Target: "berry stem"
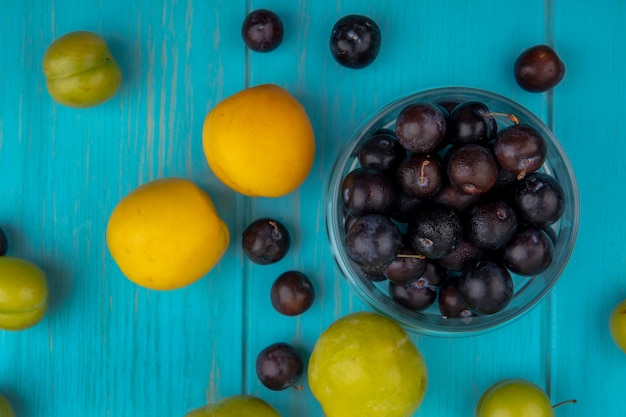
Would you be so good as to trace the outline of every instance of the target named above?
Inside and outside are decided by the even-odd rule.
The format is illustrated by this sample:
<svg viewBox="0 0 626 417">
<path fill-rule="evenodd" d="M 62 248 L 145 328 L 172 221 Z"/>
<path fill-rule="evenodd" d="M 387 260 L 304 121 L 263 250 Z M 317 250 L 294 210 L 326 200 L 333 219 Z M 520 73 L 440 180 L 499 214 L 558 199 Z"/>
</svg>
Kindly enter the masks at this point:
<svg viewBox="0 0 626 417">
<path fill-rule="evenodd" d="M 426 160 L 425 159 L 422 163 L 420 171 L 419 183 L 422 184 L 425 182 L 425 178 L 424 171 L 426 166 L 429 165 L 430 161 Z"/>
<path fill-rule="evenodd" d="M 425 256 L 418 254 L 399 254 L 395 257 L 400 258 L 406 258 L 421 259 L 425 259 Z"/>
<path fill-rule="evenodd" d="M 571 399 L 569 400 L 565 400 L 558 403 L 552 406 L 552 408 L 556 408 L 562 405 L 567 403 L 571 403 L 576 404 L 577 402 L 577 400 L 575 399 Z"/>
<path fill-rule="evenodd" d="M 527 172 L 526 168 L 530 163 L 531 161 L 527 158 L 522 160 L 522 170 L 516 175 L 517 180 L 521 180 L 522 179 L 526 176 Z"/>
<path fill-rule="evenodd" d="M 269 223 L 273 228 L 273 233 L 274 237 L 279 238 L 280 236 L 280 234 L 277 223 L 274 221 L 269 221 Z"/>
<path fill-rule="evenodd" d="M 515 124 L 520 124 L 519 119 L 516 115 L 508 113 L 494 112 L 490 112 L 485 114 L 485 116 L 501 117 L 506 119 L 514 123 Z"/>
</svg>

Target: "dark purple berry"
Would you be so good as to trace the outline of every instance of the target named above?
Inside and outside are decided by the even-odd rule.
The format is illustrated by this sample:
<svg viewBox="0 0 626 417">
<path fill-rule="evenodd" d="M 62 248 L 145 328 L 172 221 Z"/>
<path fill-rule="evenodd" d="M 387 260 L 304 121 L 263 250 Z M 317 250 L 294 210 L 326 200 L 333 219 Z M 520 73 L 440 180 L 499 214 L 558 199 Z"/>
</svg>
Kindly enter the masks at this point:
<svg viewBox="0 0 626 417">
<path fill-rule="evenodd" d="M 427 308 L 435 302 L 437 294 L 437 288 L 430 285 L 424 280 L 420 278 L 416 281 L 406 284 L 402 284 L 391 281 L 389 281 L 389 288 L 388 290 L 391 298 L 400 305 L 412 311 L 419 311 Z"/>
<path fill-rule="evenodd" d="M 541 229 L 533 227 L 526 227 L 517 231 L 510 241 L 505 245 L 503 261 L 504 266 L 514 273 L 523 276 L 533 276 L 539 274 L 547 269 L 550 265 L 554 256 L 554 245 L 552 240 L 548 234 Z"/>
<path fill-rule="evenodd" d="M 296 316 L 301 314 L 310 308 L 313 303 L 315 296 L 314 288 L 310 280 L 304 273 L 297 271 L 288 271 L 281 274 L 274 282 L 270 291 L 270 297 L 272 305 L 279 313 L 289 316 Z"/>
<path fill-rule="evenodd" d="M 359 217 L 368 214 L 382 214 L 386 215 L 390 214 L 394 206 L 396 191 L 393 181 L 381 171 L 372 168 L 358 167 L 347 174 L 342 183 L 342 199 L 347 212 L 355 217 Z"/>
<path fill-rule="evenodd" d="M 384 274 L 384 270 L 369 270 L 362 268 L 355 263 L 353 264 L 356 265 L 356 269 L 361 277 L 366 279 L 372 282 L 379 282 L 386 281 L 387 279 Z"/>
<path fill-rule="evenodd" d="M 438 157 L 427 154 L 414 153 L 404 159 L 397 170 L 396 176 L 398 185 L 403 192 L 411 197 L 424 199 L 432 196 L 438 192 L 443 183 L 444 173 Z"/>
<path fill-rule="evenodd" d="M 503 129 L 497 134 L 493 152 L 498 163 L 502 168 L 517 174 L 517 179 L 521 179 L 526 175 L 539 169 L 543 164 L 547 156 L 547 147 L 544 139 L 538 131 L 532 126 L 525 124 L 515 124 Z"/>
<path fill-rule="evenodd" d="M 476 246 L 482 249 L 490 250 L 494 250 L 499 248 L 508 242 L 515 233 L 517 226 L 517 216 L 513 208 L 503 201 L 494 201 L 475 206 L 468 214 L 468 220 L 467 235 L 470 241 Z"/>
<path fill-rule="evenodd" d="M 345 244 L 347 253 L 351 260 L 365 270 L 370 271 L 381 271 L 395 259 L 402 245 L 402 236 L 397 226 L 388 217 L 376 214 L 370 214 L 358 218 L 349 231 L 347 235 Z"/>
<path fill-rule="evenodd" d="M 416 214 L 408 225 L 408 237 L 411 245 L 415 251 L 429 259 L 437 259 L 442 257 L 451 252 L 457 244 L 461 241 L 463 234 L 463 228 L 461 220 L 458 214 L 453 210 L 445 207 L 437 206 L 429 206 L 416 212 Z"/>
<path fill-rule="evenodd" d="M 373 168 L 388 174 L 394 173 L 400 164 L 407 156 L 407 152 L 395 138 L 395 137 L 388 134 L 375 134 L 364 143 L 361 147 L 358 154 L 359 163 L 363 167 Z"/>
<path fill-rule="evenodd" d="M 440 312 L 444 318 L 468 318 L 476 315 L 468 307 L 461 297 L 459 290 L 459 286 L 460 276 L 456 275 L 449 278 L 441 285 L 438 296 L 438 304 Z"/>
<path fill-rule="evenodd" d="M 472 265 L 479 261 L 482 255 L 483 251 L 466 238 L 463 238 L 457 246 L 448 254 L 438 259 L 438 263 L 447 270 L 450 271 L 460 272 L 467 267 Z"/>
<path fill-rule="evenodd" d="M 518 84 L 524 89 L 530 92 L 544 92 L 556 86 L 563 78 L 565 74 L 565 66 L 556 53 L 552 48 L 546 45 L 536 45 L 522 52 L 514 64 L 514 77 Z"/>
<path fill-rule="evenodd" d="M 447 166 L 447 172 L 449 180 L 452 186 L 467 194 L 474 195 L 484 194 L 494 186 L 498 177 L 498 165 L 492 152 L 488 149 L 480 145 L 472 144 L 459 146 L 450 154 Z"/>
<path fill-rule="evenodd" d="M 383 270 L 384 276 L 391 281 L 404 284 L 416 281 L 426 269 L 428 262 L 423 256 L 419 255 L 411 248 L 407 246 L 403 246 L 398 253 L 397 257 Z"/>
<path fill-rule="evenodd" d="M 294 347 L 286 343 L 274 343 L 261 351 L 256 358 L 256 373 L 261 383 L 268 388 L 275 391 L 283 390 L 289 387 L 300 388 L 295 385 L 302 375 L 304 370 L 304 364 L 301 357 Z"/>
<path fill-rule="evenodd" d="M 474 195 L 465 193 L 456 188 L 449 183 L 445 183 L 435 195 L 431 198 L 434 203 L 451 208 L 459 212 L 464 212 L 470 208 L 479 201 L 480 195 Z"/>
<path fill-rule="evenodd" d="M 378 26 L 371 18 L 360 15 L 347 15 L 338 20 L 335 24 L 332 29 L 330 40 L 330 47 L 332 55 L 337 62 L 342 65 L 349 68 L 356 69 L 364 68 L 373 62 L 376 58 L 379 52 L 381 44 L 381 34 Z"/>
<path fill-rule="evenodd" d="M 554 177 L 544 173 L 534 173 L 527 176 L 519 182 L 514 192 L 514 201 L 522 219 L 527 223 L 531 225 L 543 228 L 552 224 L 559 220 L 563 213 L 565 208 L 565 193 L 562 187 Z"/>
<path fill-rule="evenodd" d="M 468 101 L 460 104 L 451 111 L 448 120 L 448 136 L 454 144 L 487 144 L 495 135 L 497 131 L 497 124 L 493 116 L 486 105 L 480 102 L 472 101 Z"/>
<path fill-rule="evenodd" d="M 267 265 L 280 261 L 286 254 L 290 246 L 290 236 L 288 231 L 283 224 L 276 220 L 269 218 L 261 218 L 251 223 L 244 231 L 242 237 L 242 247 L 245 255 L 253 262 L 262 265 Z"/>
<path fill-rule="evenodd" d="M 442 110 L 439 106 L 427 103 L 417 103 L 405 107 L 399 114 L 396 121 L 395 130 L 397 138 L 401 145 L 408 150 L 417 153 L 427 153 L 433 151 L 438 148 L 444 137 L 446 132 L 446 119 Z"/>
<path fill-rule="evenodd" d="M 459 283 L 459 291 L 463 300 L 470 309 L 478 314 L 493 314 L 505 308 L 509 303 L 513 296 L 514 288 L 512 277 L 505 267 L 497 263 L 489 261 L 481 261 L 474 266 L 467 268 L 462 272 Z"/>
<path fill-rule="evenodd" d="M 277 48 L 283 40 L 284 27 L 282 22 L 276 13 L 266 9 L 258 9 L 248 14 L 243 22 L 241 31 L 244 42 L 251 50 L 258 52 L 268 52 Z"/>
</svg>

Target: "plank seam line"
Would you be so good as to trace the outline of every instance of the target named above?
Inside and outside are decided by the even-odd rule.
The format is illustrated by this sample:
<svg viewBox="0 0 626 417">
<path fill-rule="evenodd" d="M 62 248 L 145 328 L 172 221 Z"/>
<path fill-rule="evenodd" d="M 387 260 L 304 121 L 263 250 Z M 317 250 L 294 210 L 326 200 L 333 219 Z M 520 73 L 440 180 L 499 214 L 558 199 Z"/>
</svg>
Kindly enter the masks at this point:
<svg viewBox="0 0 626 417">
<path fill-rule="evenodd" d="M 546 393 L 550 399 L 553 395 L 552 391 L 553 385 L 553 348 L 557 342 L 557 337 L 555 329 L 556 317 L 555 308 L 556 310 L 556 303 L 554 297 L 553 292 L 549 292 L 546 304 L 546 315 L 547 325 L 543 327 L 547 333 L 546 337 L 549 342 L 544 348 L 547 347 L 546 353 Z M 545 31 L 544 35 L 548 45 L 553 48 L 555 47 L 554 24 L 554 0 L 544 0 L 544 17 Z M 546 99 L 547 113 L 547 124 L 550 130 L 554 131 L 554 94 L 552 88 L 547 93 Z"/>
<path fill-rule="evenodd" d="M 241 349 L 242 372 L 241 383 L 241 393 L 248 393 L 248 369 L 249 365 L 248 360 L 248 334 L 250 325 L 248 304 L 249 296 L 248 288 L 250 272 L 250 267 L 245 261 L 245 257 L 242 252 L 241 260 L 242 258 L 241 268 L 243 281 L 242 284 L 242 317 L 241 338 L 242 342 Z M 251 60 L 249 48 L 244 45 L 244 89 L 250 88 L 251 80 Z M 246 225 L 250 223 L 252 216 L 252 207 L 249 199 L 243 197 L 243 210 L 245 214 L 244 218 Z M 252 0 L 244 0 L 245 13 L 246 17 L 252 10 Z"/>
</svg>

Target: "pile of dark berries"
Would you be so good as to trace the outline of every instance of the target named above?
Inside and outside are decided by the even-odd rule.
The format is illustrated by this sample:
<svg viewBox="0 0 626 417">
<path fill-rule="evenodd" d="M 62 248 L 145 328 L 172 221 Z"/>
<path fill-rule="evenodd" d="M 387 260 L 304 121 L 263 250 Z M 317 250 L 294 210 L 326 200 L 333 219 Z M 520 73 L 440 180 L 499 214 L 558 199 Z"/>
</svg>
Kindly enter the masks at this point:
<svg viewBox="0 0 626 417">
<path fill-rule="evenodd" d="M 345 210 L 345 249 L 358 275 L 387 287 L 389 297 L 408 310 L 421 311 L 437 305 L 442 317 L 455 318 L 498 313 L 508 305 L 515 292 L 513 276 L 532 277 L 545 271 L 553 261 L 555 240 L 554 226 L 563 214 L 565 206 L 564 190 L 555 178 L 542 170 L 547 156 L 547 147 L 543 135 L 531 125 L 519 122 L 515 115 L 495 113 L 480 101 L 418 103 L 407 105 L 397 116 L 394 127 L 376 132 L 363 143 L 358 152 L 359 165 L 342 179 L 341 196 Z"/>
</svg>

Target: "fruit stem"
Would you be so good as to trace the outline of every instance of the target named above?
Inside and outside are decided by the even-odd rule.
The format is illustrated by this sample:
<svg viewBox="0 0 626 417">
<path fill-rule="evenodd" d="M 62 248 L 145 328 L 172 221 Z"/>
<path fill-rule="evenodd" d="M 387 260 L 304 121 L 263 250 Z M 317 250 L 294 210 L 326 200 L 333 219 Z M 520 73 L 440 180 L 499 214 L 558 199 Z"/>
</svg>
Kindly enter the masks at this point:
<svg viewBox="0 0 626 417">
<path fill-rule="evenodd" d="M 303 388 L 304 387 L 300 384 L 296 385 L 292 383 L 290 383 L 290 386 L 298 391 L 301 391 Z"/>
<path fill-rule="evenodd" d="M 519 119 L 516 115 L 507 113 L 495 112 L 490 112 L 485 114 L 485 116 L 489 116 L 502 117 L 507 119 L 515 124 L 520 124 Z"/>
<path fill-rule="evenodd" d="M 399 254 L 395 257 L 400 258 L 406 258 L 421 259 L 425 259 L 425 256 L 418 254 Z"/>
<path fill-rule="evenodd" d="M 569 400 L 565 400 L 558 403 L 552 406 L 552 408 L 556 408 L 564 404 L 569 403 L 577 403 L 577 400 L 575 399 L 571 399 Z"/>
<path fill-rule="evenodd" d="M 279 232 L 277 223 L 274 221 L 269 221 L 269 223 L 273 228 L 273 235 L 277 238 L 281 237 L 280 236 L 280 232 Z"/>
<path fill-rule="evenodd" d="M 523 168 L 522 169 L 518 174 L 516 178 L 519 180 L 523 179 L 527 173 L 526 168 L 530 163 L 530 161 L 528 158 L 524 158 L 526 159 L 522 160 L 522 164 Z"/>
<path fill-rule="evenodd" d="M 426 160 L 422 162 L 422 163 L 420 171 L 419 183 L 422 184 L 425 182 L 425 178 L 424 171 L 425 167 L 431 163 L 427 160 Z"/>
</svg>

